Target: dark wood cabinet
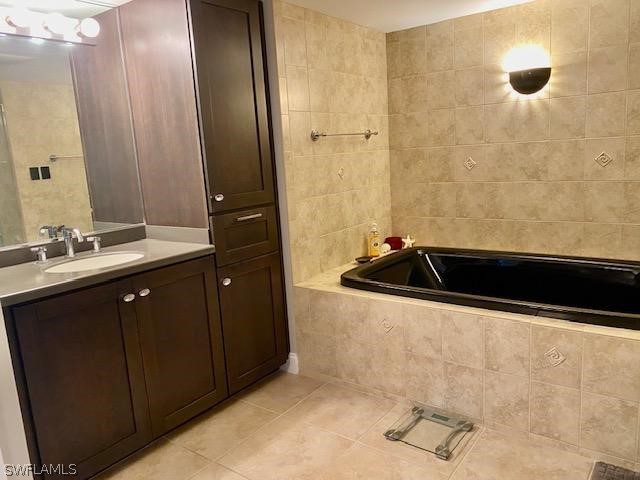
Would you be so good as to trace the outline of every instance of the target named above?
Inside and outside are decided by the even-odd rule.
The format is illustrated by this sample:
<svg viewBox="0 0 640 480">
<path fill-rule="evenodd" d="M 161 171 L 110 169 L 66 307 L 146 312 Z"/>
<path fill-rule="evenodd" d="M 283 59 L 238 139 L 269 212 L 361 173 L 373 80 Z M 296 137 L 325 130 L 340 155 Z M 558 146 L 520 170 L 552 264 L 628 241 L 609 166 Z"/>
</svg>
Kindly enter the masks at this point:
<svg viewBox="0 0 640 480">
<path fill-rule="evenodd" d="M 209 191 L 213 213 L 257 206 L 274 202 L 274 182 L 264 61 L 260 3 L 255 0 L 190 0 L 194 43 L 193 47 L 196 61 L 201 122 L 201 132 L 208 175 Z"/>
<path fill-rule="evenodd" d="M 220 304 L 221 308 L 227 369 L 227 376 L 230 393 L 234 393 L 276 370 L 286 361 L 288 350 L 286 319 L 284 310 L 280 256 L 277 252 L 270 255 L 235 264 L 218 270 Z"/>
<path fill-rule="evenodd" d="M 123 302 L 123 295 L 133 292 L 131 281 L 124 280 L 16 308 L 12 310 L 29 406 L 23 405 L 32 428 L 30 445 L 34 463 L 77 465 L 78 478 L 87 478 L 149 442 L 151 435 L 141 356 L 139 347 L 134 304 Z M 63 478 L 63 475 L 44 475 L 45 479 Z"/>
<path fill-rule="evenodd" d="M 7 314 L 7 323 L 32 462 L 40 465 L 77 464 L 77 479 L 86 479 L 117 462 L 172 429 L 228 397 L 221 326 L 217 296 L 214 256 L 207 256 L 98 286 L 13 308 Z M 43 475 L 43 480 L 67 478 L 61 475 Z"/>
<path fill-rule="evenodd" d="M 223 400 L 227 395 L 224 359 L 213 257 L 207 257 L 202 259 L 151 272 L 134 278 L 134 290 L 137 295 L 136 306 L 153 434 L 158 437 Z"/>
</svg>

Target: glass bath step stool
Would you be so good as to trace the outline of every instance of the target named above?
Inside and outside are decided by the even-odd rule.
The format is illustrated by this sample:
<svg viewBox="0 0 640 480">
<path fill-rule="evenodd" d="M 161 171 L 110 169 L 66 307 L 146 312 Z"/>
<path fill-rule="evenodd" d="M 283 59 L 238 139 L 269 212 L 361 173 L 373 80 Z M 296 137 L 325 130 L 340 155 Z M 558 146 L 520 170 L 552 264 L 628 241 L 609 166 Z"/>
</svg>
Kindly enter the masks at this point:
<svg viewBox="0 0 640 480">
<path fill-rule="evenodd" d="M 460 444 L 465 435 L 473 429 L 474 424 L 466 419 L 433 410 L 420 406 L 414 406 L 391 426 L 383 435 L 390 441 L 399 441 L 420 449 L 433 453 L 440 459 L 448 460 L 456 447 Z"/>
</svg>

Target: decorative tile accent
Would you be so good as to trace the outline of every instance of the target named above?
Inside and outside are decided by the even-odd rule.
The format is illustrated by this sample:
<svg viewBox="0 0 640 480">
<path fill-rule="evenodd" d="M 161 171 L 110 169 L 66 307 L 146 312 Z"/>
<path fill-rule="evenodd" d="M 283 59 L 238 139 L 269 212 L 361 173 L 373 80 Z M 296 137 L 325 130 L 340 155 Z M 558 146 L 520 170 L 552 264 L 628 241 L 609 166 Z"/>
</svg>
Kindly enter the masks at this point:
<svg viewBox="0 0 640 480">
<path fill-rule="evenodd" d="M 603 152 L 600 155 L 595 158 L 596 162 L 603 167 L 605 167 L 609 165 L 613 160 L 613 158 L 605 152 Z"/>
<path fill-rule="evenodd" d="M 563 363 L 567 359 L 555 346 L 549 350 L 544 354 L 546 358 L 548 365 L 552 367 L 556 367 Z"/>
<path fill-rule="evenodd" d="M 472 157 L 469 157 L 464 163 L 465 168 L 467 168 L 470 172 L 477 164 L 478 163 L 474 161 Z"/>
</svg>

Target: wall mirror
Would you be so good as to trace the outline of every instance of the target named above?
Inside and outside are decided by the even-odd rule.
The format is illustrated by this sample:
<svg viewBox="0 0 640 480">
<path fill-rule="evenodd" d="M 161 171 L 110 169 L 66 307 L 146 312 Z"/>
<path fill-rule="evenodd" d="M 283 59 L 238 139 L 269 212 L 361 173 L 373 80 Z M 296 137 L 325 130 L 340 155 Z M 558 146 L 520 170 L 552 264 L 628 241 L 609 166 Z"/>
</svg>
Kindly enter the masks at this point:
<svg viewBox="0 0 640 480">
<path fill-rule="evenodd" d="M 96 16 L 101 25 L 101 33 L 95 40 L 96 46 L 73 44 L 8 35 L 0 35 L 0 181 L 0 248 L 50 241 L 57 235 L 54 227 L 76 227 L 85 233 L 110 231 L 143 222 L 143 211 L 138 177 L 134 138 L 115 9 Z"/>
</svg>

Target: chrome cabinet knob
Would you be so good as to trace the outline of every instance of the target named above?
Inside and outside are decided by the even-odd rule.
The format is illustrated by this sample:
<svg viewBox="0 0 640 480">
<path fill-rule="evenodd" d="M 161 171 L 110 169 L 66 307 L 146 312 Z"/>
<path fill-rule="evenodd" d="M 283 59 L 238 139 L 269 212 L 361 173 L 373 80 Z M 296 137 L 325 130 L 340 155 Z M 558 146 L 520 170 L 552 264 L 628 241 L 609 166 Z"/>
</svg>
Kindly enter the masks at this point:
<svg viewBox="0 0 640 480">
<path fill-rule="evenodd" d="M 214 200 L 217 202 L 220 202 L 224 200 L 224 195 L 222 194 L 217 194 L 214 196 Z"/>
<path fill-rule="evenodd" d="M 141 290 L 140 290 L 138 294 L 141 297 L 146 297 L 150 295 L 151 291 L 150 289 L 146 288 Z"/>
<path fill-rule="evenodd" d="M 123 296 L 123 301 L 126 303 L 130 303 L 134 301 L 135 299 L 135 295 L 130 293 Z"/>
<path fill-rule="evenodd" d="M 229 277 L 222 279 L 222 285 L 226 287 L 230 285 L 231 285 L 232 281 L 231 278 L 227 278 Z"/>
</svg>

